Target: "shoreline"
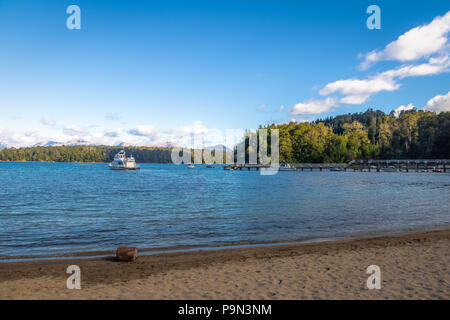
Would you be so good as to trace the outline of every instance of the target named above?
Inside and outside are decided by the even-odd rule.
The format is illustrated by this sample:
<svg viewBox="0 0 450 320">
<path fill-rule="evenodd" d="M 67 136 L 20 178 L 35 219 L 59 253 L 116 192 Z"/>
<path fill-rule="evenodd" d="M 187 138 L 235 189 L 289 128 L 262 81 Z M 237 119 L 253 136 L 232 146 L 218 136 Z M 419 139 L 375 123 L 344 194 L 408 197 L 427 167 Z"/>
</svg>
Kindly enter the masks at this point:
<svg viewBox="0 0 450 320">
<path fill-rule="evenodd" d="M 448 250 L 450 242 L 450 229 L 404 234 L 299 244 L 284 244 L 265 247 L 233 248 L 206 251 L 176 252 L 139 256 L 135 263 L 116 262 L 112 257 L 97 258 L 0 263 L 0 299 L 450 299 L 450 274 L 448 270 L 450 255 Z M 82 272 L 82 290 L 67 290 L 66 285 L 66 268 L 71 264 L 79 265 Z M 366 285 L 367 276 L 366 267 L 374 264 L 380 266 L 382 275 L 382 290 L 367 290 Z"/>
<path fill-rule="evenodd" d="M 139 256 L 144 256 L 171 253 L 195 252 L 247 248 L 270 247 L 275 246 L 312 244 L 325 242 L 329 243 L 337 241 L 371 239 L 389 236 L 399 236 L 420 233 L 450 230 L 450 224 L 440 225 L 424 226 L 413 228 L 408 228 L 397 230 L 391 230 L 379 231 L 371 233 L 364 232 L 347 235 L 338 235 L 309 238 L 285 240 L 279 240 L 263 242 L 252 242 L 244 241 L 231 243 L 215 244 L 184 245 L 178 246 L 164 247 L 142 248 L 138 247 Z M 37 254 L 10 256 L 12 255 L 0 255 L 0 263 L 41 261 L 90 259 L 99 258 L 105 258 L 115 256 L 115 249 L 103 250 L 81 251 L 66 252 L 44 255 Z"/>
</svg>

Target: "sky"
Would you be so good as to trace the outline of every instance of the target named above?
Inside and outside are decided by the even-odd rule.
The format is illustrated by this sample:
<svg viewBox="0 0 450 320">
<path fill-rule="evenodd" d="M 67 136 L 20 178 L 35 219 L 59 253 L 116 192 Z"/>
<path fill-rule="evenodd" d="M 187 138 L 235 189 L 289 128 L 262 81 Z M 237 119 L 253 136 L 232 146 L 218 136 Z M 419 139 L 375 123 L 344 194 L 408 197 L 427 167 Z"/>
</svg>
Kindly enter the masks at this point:
<svg viewBox="0 0 450 320">
<path fill-rule="evenodd" d="M 211 145 L 221 143 L 220 135 L 228 130 L 254 129 L 261 125 L 294 121 L 308 121 L 351 112 L 362 112 L 371 107 L 388 113 L 413 108 L 437 112 L 450 111 L 450 41 L 450 5 L 448 1 L 295 1 L 273 0 L 181 1 L 47 0 L 0 0 L 0 146 L 30 146 L 48 141 L 67 143 L 81 141 L 96 144 L 164 145 L 168 142 L 177 145 L 186 144 L 191 134 L 204 134 Z M 80 7 L 81 29 L 68 29 L 66 22 L 71 15 L 65 11 L 71 4 Z M 371 4 L 380 7 L 381 29 L 368 29 L 366 22 L 370 15 L 366 11 Z"/>
</svg>

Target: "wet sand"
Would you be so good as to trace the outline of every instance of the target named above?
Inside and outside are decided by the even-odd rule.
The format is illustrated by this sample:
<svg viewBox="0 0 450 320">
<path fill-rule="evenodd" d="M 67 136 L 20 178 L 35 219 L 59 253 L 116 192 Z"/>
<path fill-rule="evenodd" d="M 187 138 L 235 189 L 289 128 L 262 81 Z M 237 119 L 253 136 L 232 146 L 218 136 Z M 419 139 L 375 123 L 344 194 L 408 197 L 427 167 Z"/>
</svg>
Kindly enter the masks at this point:
<svg viewBox="0 0 450 320">
<path fill-rule="evenodd" d="M 450 276 L 448 267 L 450 260 L 450 229 L 401 235 L 375 237 L 305 244 L 276 245 L 267 247 L 239 248 L 205 251 L 170 253 L 142 256 L 134 263 L 118 262 L 112 257 L 100 258 L 60 260 L 44 260 L 21 262 L 0 262 L 0 299 L 450 299 Z M 66 289 L 66 268 L 70 265 L 78 265 L 81 269 L 81 290 Z M 369 275 L 365 272 L 369 265 L 378 265 L 381 270 L 381 290 L 369 290 L 365 284 Z"/>
</svg>

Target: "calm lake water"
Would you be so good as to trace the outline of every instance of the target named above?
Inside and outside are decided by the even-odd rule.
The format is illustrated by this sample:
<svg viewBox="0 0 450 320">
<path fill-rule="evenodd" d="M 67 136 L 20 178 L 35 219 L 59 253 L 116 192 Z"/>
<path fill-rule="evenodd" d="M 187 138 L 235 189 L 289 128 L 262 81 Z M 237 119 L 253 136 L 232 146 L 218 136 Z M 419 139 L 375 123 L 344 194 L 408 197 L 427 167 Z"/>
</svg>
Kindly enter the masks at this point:
<svg viewBox="0 0 450 320">
<path fill-rule="evenodd" d="M 54 254 L 58 253 L 113 249 L 118 245 L 130 245 L 142 248 L 154 248 L 199 245 L 214 245 L 243 242 L 261 242 L 282 240 L 330 238 L 343 236 L 392 231 L 450 223 L 450 174 L 429 173 L 345 172 L 280 172 L 273 176 L 262 176 L 256 171 L 224 171 L 220 165 L 211 170 L 199 165 L 194 169 L 168 164 L 142 164 L 139 172 L 110 171 L 106 164 L 44 163 L 0 163 L 0 255 Z"/>
</svg>

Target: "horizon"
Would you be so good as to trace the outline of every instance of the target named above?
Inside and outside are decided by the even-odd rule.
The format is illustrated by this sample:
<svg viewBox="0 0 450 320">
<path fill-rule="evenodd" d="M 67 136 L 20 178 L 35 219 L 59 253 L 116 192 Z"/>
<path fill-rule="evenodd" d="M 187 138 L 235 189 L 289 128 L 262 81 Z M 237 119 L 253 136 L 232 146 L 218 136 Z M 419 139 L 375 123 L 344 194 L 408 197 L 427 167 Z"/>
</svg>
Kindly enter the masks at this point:
<svg viewBox="0 0 450 320">
<path fill-rule="evenodd" d="M 237 146 L 245 135 L 246 131 L 256 132 L 256 130 L 245 130 L 233 130 L 224 135 L 224 138 L 232 138 L 232 143 L 231 144 L 224 140 L 222 144 L 219 140 L 220 137 L 216 137 L 208 144 L 202 143 L 204 144 L 195 143 L 191 146 L 187 141 L 187 145 L 181 144 L 177 145 L 169 141 L 156 145 L 134 145 L 121 142 L 117 144 L 98 144 L 85 140 L 76 138 L 68 141 L 56 141 L 50 140 L 39 142 L 33 145 L 23 146 L 20 147 L 3 145 L 0 140 L 0 149 L 16 148 L 17 149 L 23 148 L 46 147 L 77 146 L 101 146 L 115 148 L 119 147 L 128 148 L 147 148 L 170 149 L 182 147 L 185 147 L 197 149 L 215 149 L 219 147 L 225 148 L 229 151 Z M 390 116 L 398 118 L 404 113 L 417 112 L 427 112 L 438 115 L 439 113 L 432 111 L 421 109 L 416 109 L 415 107 L 410 109 L 395 109 L 388 113 L 382 111 L 377 109 L 375 110 L 371 108 L 361 112 L 347 113 L 317 119 L 310 121 L 305 121 L 299 122 L 292 119 L 290 121 L 282 123 L 281 124 L 285 124 L 294 123 L 294 124 L 307 123 L 313 125 L 317 123 L 322 123 L 328 119 L 334 119 L 338 117 L 348 115 L 365 114 L 368 112 L 381 112 L 386 116 Z M 203 133 L 197 134 L 194 133 L 189 135 L 190 139 L 196 139 L 200 138 L 203 142 L 210 140 L 204 139 Z M 274 125 L 281 125 L 279 124 L 273 123 L 263 127 L 268 127 Z M 450 111 L 442 111 L 446 113 Z"/>
<path fill-rule="evenodd" d="M 86 141 L 94 145 L 117 145 L 121 143 L 138 146 L 186 145 L 191 135 L 202 134 L 210 137 L 209 145 L 219 145 L 217 131 L 255 129 L 260 125 L 311 121 L 371 109 L 386 112 L 416 109 L 435 112 L 450 111 L 450 67 L 448 35 L 450 31 L 450 12 L 447 2 L 437 0 L 431 9 L 427 4 L 408 5 L 406 1 L 395 2 L 376 1 L 381 10 L 381 30 L 369 30 L 366 25 L 368 2 L 349 1 L 345 3 L 311 4 L 263 1 L 258 3 L 247 1 L 215 2 L 195 1 L 188 4 L 179 1 L 143 3 L 134 2 L 76 1 L 81 11 L 81 30 L 69 30 L 66 25 L 68 2 L 41 1 L 37 3 L 22 1 L 0 1 L 0 41 L 6 45 L 0 53 L 0 74 L 2 117 L 0 124 L 0 144 L 9 147 L 24 147 L 52 141 L 63 143 Z"/>
</svg>

